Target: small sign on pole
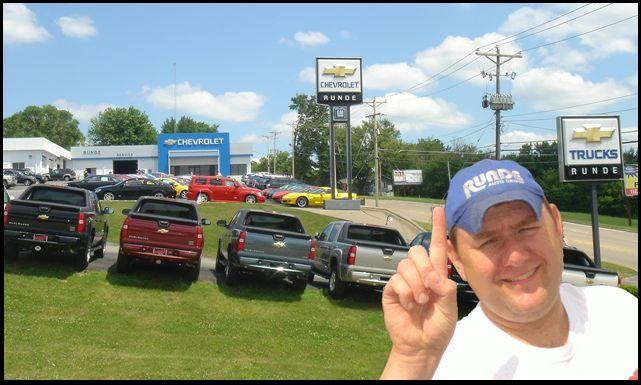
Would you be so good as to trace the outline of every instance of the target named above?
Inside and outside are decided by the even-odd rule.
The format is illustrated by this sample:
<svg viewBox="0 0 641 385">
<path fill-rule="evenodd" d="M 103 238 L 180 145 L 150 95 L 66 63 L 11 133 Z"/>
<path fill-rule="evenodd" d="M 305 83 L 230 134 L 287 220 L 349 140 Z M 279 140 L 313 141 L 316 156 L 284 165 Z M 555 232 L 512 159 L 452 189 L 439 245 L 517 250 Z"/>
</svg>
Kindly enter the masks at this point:
<svg viewBox="0 0 641 385">
<path fill-rule="evenodd" d="M 625 197 L 631 197 L 638 196 L 638 165 L 625 165 L 624 172 L 624 185 Z"/>
</svg>

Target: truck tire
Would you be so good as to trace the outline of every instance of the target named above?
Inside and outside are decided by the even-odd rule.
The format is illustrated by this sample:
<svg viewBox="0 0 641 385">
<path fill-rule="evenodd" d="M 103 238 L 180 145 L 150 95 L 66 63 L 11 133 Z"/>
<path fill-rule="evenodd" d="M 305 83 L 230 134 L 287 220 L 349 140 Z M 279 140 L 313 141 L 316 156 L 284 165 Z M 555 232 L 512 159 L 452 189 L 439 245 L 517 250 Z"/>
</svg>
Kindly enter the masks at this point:
<svg viewBox="0 0 641 385">
<path fill-rule="evenodd" d="M 74 256 L 75 266 L 77 271 L 82 271 L 86 269 L 91 259 L 91 249 L 92 241 L 90 240 L 85 247 L 82 248 L 79 253 Z"/>
<path fill-rule="evenodd" d="M 122 273 L 126 273 L 131 271 L 132 259 L 131 257 L 125 254 L 124 253 L 120 247 L 118 254 L 116 267 L 118 272 Z"/>
<path fill-rule="evenodd" d="M 227 260 L 227 264 L 225 265 L 224 274 L 224 283 L 229 286 L 233 286 L 237 284 L 238 282 L 239 275 L 238 268 L 234 266 L 228 258 Z"/>
<path fill-rule="evenodd" d="M 293 287 L 294 291 L 303 293 L 307 285 L 307 279 L 308 278 L 304 277 L 302 278 L 296 278 L 292 279 Z"/>
<path fill-rule="evenodd" d="M 223 266 L 221 262 L 221 258 L 224 258 L 220 250 L 221 243 L 220 240 L 219 240 L 217 253 L 215 267 L 215 271 L 221 274 L 221 275 L 224 274 L 225 267 Z"/>
<path fill-rule="evenodd" d="M 105 232 L 103 239 L 101 243 L 101 247 L 98 249 L 94 251 L 94 258 L 104 258 L 104 251 L 106 247 L 108 232 L 108 227 L 107 229 L 106 227 Z"/>
<path fill-rule="evenodd" d="M 67 175 L 64 176 L 64 181 L 68 182 L 70 179 L 71 178 Z"/>
<path fill-rule="evenodd" d="M 31 185 L 31 181 L 29 179 L 25 179 L 23 182 L 24 186 L 29 186 Z"/>
<path fill-rule="evenodd" d="M 314 282 L 314 275 L 315 277 L 314 273 L 309 273 L 307 276 L 307 283 L 311 284 L 312 283 Z"/>
<path fill-rule="evenodd" d="M 308 206 L 309 202 L 307 198 L 305 197 L 299 197 L 296 201 L 296 205 L 299 207 L 303 208 Z"/>
<path fill-rule="evenodd" d="M 329 288 L 328 292 L 330 296 L 335 299 L 338 299 L 344 296 L 346 289 L 346 284 L 339 279 L 337 268 L 334 266 L 331 271 L 330 275 L 329 284 Z"/>
<path fill-rule="evenodd" d="M 198 281 L 201 265 L 201 258 L 199 258 L 194 266 L 188 267 L 186 269 L 185 274 L 185 278 L 190 282 L 194 282 Z"/>
</svg>

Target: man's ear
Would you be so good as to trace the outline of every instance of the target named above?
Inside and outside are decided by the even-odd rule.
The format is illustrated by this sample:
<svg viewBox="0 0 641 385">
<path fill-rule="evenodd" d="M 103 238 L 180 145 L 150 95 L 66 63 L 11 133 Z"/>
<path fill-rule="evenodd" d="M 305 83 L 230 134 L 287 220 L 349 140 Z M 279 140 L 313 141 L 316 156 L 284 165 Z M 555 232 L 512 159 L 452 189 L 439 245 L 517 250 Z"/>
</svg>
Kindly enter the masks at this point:
<svg viewBox="0 0 641 385">
<path fill-rule="evenodd" d="M 464 268 L 459 255 L 452 243 L 450 239 L 448 239 L 447 242 L 448 247 L 447 248 L 448 257 L 456 269 L 462 279 L 467 282 Z"/>
<path fill-rule="evenodd" d="M 563 229 L 563 225 L 560 212 L 555 204 L 549 204 L 551 213 L 554 221 L 556 230 L 559 236 L 562 237 L 564 232 Z"/>
</svg>

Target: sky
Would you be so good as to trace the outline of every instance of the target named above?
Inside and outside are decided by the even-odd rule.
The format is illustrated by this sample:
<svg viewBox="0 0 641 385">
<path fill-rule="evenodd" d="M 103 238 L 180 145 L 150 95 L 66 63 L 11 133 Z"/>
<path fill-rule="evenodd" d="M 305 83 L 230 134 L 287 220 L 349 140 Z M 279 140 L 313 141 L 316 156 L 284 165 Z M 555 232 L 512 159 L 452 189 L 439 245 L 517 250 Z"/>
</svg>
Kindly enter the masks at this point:
<svg viewBox="0 0 641 385">
<path fill-rule="evenodd" d="M 623 143 L 638 139 L 638 4 L 583 3 L 561 4 L 242 4 L 3 4 L 3 118 L 32 106 L 51 104 L 71 112 L 86 136 L 92 118 L 108 107 L 134 107 L 144 111 L 158 131 L 165 120 L 173 116 L 175 95 L 177 115 L 220 125 L 219 132 L 229 132 L 231 142 L 253 142 L 255 160 L 268 152 L 265 135 L 277 130 L 276 149 L 288 152 L 296 113 L 288 108 L 297 93 L 316 94 L 314 71 L 316 57 L 360 57 L 363 63 L 363 100 L 387 101 L 376 109 L 397 126 L 404 141 L 415 142 L 420 138 L 438 138 L 447 144 L 470 143 L 493 152 L 495 130 L 493 110 L 481 108 L 482 96 L 495 93 L 496 77 L 482 76 L 480 72 L 495 73 L 496 64 L 474 52 L 496 51 L 522 55 L 501 65 L 501 92 L 513 95 L 514 109 L 502 112 L 502 149 L 518 149 L 523 141 L 556 139 L 556 116 L 609 113 L 620 116 Z M 365 104 L 351 107 L 352 126 L 359 124 L 373 109 Z M 623 144 L 624 150 L 637 144 Z"/>
</svg>

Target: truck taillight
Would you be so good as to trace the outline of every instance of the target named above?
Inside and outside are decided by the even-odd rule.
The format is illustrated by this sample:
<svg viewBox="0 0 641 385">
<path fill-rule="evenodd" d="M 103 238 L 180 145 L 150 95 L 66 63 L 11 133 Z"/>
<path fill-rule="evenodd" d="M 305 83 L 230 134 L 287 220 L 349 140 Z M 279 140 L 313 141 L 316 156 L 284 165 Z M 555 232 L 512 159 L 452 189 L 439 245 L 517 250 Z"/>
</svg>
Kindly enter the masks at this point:
<svg viewBox="0 0 641 385">
<path fill-rule="evenodd" d="M 347 263 L 349 265 L 354 265 L 355 263 L 357 248 L 357 246 L 353 245 L 349 247 Z"/>
<path fill-rule="evenodd" d="M 315 260 L 316 255 L 315 254 L 315 241 L 314 239 L 310 239 L 310 249 L 308 257 L 309 260 Z"/>
<path fill-rule="evenodd" d="M 83 212 L 79 212 L 78 215 L 78 223 L 76 228 L 76 232 L 81 233 L 85 231 L 85 215 Z"/>
<path fill-rule="evenodd" d="M 236 245 L 236 251 L 239 252 L 244 250 L 245 247 L 246 233 L 247 235 L 246 231 L 242 231 L 239 235 Z"/>
<path fill-rule="evenodd" d="M 196 242 L 195 244 L 197 248 L 202 248 L 204 244 L 203 227 L 201 226 L 197 226 L 196 230 L 197 230 L 196 238 Z"/>
<path fill-rule="evenodd" d="M 618 287 L 620 288 L 622 284 L 622 278 L 620 274 L 617 274 L 618 280 L 617 288 Z"/>
<path fill-rule="evenodd" d="M 11 209 L 11 203 L 8 203 L 4 208 L 4 225 L 7 225 L 8 223 L 9 216 L 9 212 Z"/>
<path fill-rule="evenodd" d="M 125 239 L 128 238 L 128 229 L 130 221 L 130 217 L 127 217 L 122 227 L 121 234 L 121 239 Z"/>
<path fill-rule="evenodd" d="M 452 274 L 452 263 L 448 257 L 447 262 L 447 277 L 450 278 Z"/>
</svg>

